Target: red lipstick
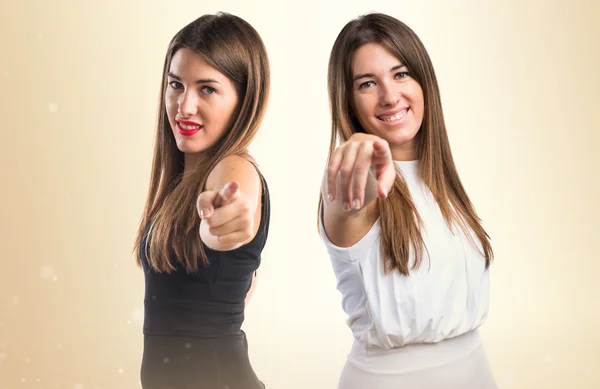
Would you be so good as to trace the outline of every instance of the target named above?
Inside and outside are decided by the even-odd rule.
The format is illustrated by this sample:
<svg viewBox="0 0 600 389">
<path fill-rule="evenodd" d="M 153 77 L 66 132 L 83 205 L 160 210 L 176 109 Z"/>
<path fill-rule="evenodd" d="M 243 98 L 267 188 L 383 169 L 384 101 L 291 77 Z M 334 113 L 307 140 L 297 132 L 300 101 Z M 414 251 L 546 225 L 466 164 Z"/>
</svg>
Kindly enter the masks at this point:
<svg viewBox="0 0 600 389">
<path fill-rule="evenodd" d="M 191 136 L 197 133 L 201 130 L 203 126 L 198 123 L 189 121 L 184 121 L 181 120 L 177 121 L 177 129 L 180 134 L 184 136 Z M 188 127 L 188 128 L 183 128 L 182 125 Z M 191 125 L 194 128 L 189 128 Z"/>
</svg>

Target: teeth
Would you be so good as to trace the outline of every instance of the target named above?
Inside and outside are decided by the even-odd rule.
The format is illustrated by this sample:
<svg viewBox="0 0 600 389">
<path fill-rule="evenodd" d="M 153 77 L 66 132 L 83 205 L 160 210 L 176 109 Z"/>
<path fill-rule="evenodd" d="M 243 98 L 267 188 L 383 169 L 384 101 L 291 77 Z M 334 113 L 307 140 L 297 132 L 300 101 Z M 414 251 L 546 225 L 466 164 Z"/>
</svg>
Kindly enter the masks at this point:
<svg viewBox="0 0 600 389">
<path fill-rule="evenodd" d="M 178 124 L 185 130 L 191 130 L 198 129 L 201 127 L 198 125 L 188 125 L 180 123 Z"/>
<path fill-rule="evenodd" d="M 392 116 L 380 116 L 379 119 L 386 122 L 392 122 L 397 121 L 401 119 L 406 115 L 407 111 L 408 110 L 402 110 L 402 111 Z"/>
</svg>

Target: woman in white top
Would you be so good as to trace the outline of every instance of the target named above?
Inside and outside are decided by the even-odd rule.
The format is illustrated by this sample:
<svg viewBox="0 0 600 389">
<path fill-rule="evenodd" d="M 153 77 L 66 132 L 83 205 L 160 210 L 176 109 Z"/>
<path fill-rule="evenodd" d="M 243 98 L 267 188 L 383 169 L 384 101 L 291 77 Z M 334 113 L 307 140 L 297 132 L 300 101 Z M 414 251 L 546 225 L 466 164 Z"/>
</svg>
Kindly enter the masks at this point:
<svg viewBox="0 0 600 389">
<path fill-rule="evenodd" d="M 382 14 L 368 14 L 349 22 L 340 33 L 332 50 L 329 65 L 328 86 L 332 118 L 332 134 L 327 171 L 324 176 L 320 206 L 320 232 L 329 253 L 349 325 L 355 339 L 339 381 L 339 389 L 435 388 L 488 389 L 496 387 L 478 331 L 488 315 L 489 295 L 489 265 L 493 257 L 490 240 L 461 182 L 453 161 L 443 116 L 438 86 L 431 61 L 421 41 L 409 27 L 392 17 Z"/>
</svg>

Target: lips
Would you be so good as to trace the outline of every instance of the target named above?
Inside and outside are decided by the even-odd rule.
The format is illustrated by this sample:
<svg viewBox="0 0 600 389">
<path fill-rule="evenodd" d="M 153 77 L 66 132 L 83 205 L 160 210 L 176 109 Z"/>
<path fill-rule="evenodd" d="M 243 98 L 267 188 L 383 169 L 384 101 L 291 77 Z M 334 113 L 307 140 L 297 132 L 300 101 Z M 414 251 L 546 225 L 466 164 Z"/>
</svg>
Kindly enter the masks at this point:
<svg viewBox="0 0 600 389">
<path fill-rule="evenodd" d="M 379 120 L 385 123 L 394 124 L 402 122 L 408 112 L 409 109 L 410 108 L 407 107 L 393 111 L 386 112 L 380 115 L 376 116 Z"/>
<path fill-rule="evenodd" d="M 195 122 L 187 121 L 177 121 L 177 129 L 180 134 L 184 136 L 191 136 L 199 132 L 203 127 L 201 124 Z"/>
</svg>

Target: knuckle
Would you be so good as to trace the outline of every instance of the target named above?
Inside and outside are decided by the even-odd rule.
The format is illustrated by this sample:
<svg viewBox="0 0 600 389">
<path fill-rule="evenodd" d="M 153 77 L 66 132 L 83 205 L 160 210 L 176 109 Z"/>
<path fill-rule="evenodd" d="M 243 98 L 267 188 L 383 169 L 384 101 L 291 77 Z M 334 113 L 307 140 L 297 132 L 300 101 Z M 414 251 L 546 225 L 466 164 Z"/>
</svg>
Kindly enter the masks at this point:
<svg viewBox="0 0 600 389">
<path fill-rule="evenodd" d="M 355 167 L 355 173 L 360 174 L 365 173 L 368 169 L 370 167 L 364 164 L 357 164 Z"/>
<path fill-rule="evenodd" d="M 340 169 L 340 175 L 343 177 L 341 178 L 346 178 L 350 176 L 352 172 L 352 168 L 348 167 L 342 167 L 344 168 Z"/>
<path fill-rule="evenodd" d="M 250 206 L 248 201 L 243 201 L 241 204 L 241 210 L 245 213 L 249 213 L 250 209 Z"/>
<path fill-rule="evenodd" d="M 355 133 L 348 139 L 351 140 L 358 140 L 362 138 L 364 134 L 363 134 L 359 132 Z"/>
<path fill-rule="evenodd" d="M 361 140 L 350 141 L 347 147 L 349 150 L 355 152 L 363 141 Z"/>
</svg>

